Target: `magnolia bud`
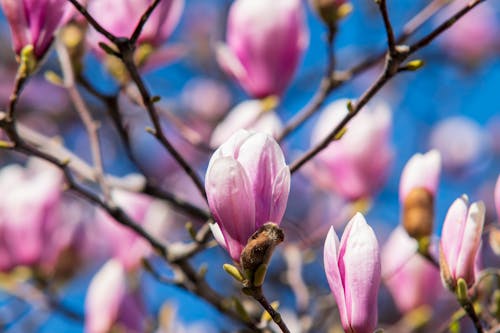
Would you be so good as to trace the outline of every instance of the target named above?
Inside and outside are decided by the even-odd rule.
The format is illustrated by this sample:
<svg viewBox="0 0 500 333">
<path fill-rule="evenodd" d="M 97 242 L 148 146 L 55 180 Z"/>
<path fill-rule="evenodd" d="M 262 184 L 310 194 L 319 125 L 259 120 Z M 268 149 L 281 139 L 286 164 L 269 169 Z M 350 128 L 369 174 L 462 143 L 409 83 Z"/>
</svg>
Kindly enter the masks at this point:
<svg viewBox="0 0 500 333">
<path fill-rule="evenodd" d="M 337 21 L 348 15 L 352 10 L 352 5 L 345 0 L 310 0 L 310 5 L 318 15 L 323 22 L 328 26 L 334 27 Z"/>
<path fill-rule="evenodd" d="M 408 234 L 413 238 L 420 239 L 431 235 L 433 230 L 434 208 L 434 196 L 429 191 L 424 188 L 413 188 L 408 194 L 404 200 L 403 205 L 403 225 Z"/>
</svg>

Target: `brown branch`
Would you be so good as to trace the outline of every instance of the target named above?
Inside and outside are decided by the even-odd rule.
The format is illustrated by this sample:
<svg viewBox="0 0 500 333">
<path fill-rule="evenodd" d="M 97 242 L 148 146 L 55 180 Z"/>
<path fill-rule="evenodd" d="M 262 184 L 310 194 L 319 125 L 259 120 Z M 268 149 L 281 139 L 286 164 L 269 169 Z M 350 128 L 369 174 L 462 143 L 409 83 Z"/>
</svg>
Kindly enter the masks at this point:
<svg viewBox="0 0 500 333">
<path fill-rule="evenodd" d="M 333 130 L 329 133 L 327 137 L 317 144 L 291 164 L 290 169 L 292 173 L 297 171 L 301 167 L 329 145 L 340 132 L 360 110 L 380 89 L 384 87 L 387 82 L 399 72 L 400 65 L 412 54 L 428 44 L 434 39 L 453 25 L 460 18 L 475 7 L 477 5 L 486 0 L 474 0 L 461 9 L 433 31 L 410 46 L 406 46 L 396 45 L 393 55 L 387 51 L 385 67 L 383 71 L 376 80 L 363 94 L 356 102 L 348 106 L 349 112 Z"/>
<path fill-rule="evenodd" d="M 304 108 L 299 111 L 287 124 L 284 128 L 278 139 L 280 141 L 290 134 L 319 110 L 324 103 L 326 98 L 335 90 L 358 75 L 384 60 L 386 51 L 382 51 L 361 61 L 361 62 L 347 70 L 336 71 L 329 77 L 323 78 L 318 89 L 314 95 Z M 400 36 L 396 38 L 396 45 L 403 43 L 425 24 L 436 12 L 446 4 L 448 0 L 435 0 L 419 12 L 404 26 L 403 31 Z"/>
<path fill-rule="evenodd" d="M 133 49 L 129 43 L 121 43 L 117 45 L 123 57 L 122 60 L 130 75 L 139 90 L 144 104 L 154 128 L 152 133 L 157 139 L 167 150 L 191 179 L 205 200 L 207 198 L 204 186 L 201 180 L 194 170 L 184 158 L 180 154 L 170 142 L 164 134 L 159 116 L 153 101 L 149 92 L 145 86 L 144 82 L 138 71 L 133 59 Z"/>
<path fill-rule="evenodd" d="M 119 39 L 99 24 L 86 9 L 85 7 L 80 4 L 77 0 L 68 0 L 76 9 L 79 13 L 83 15 L 89 24 L 97 31 L 106 37 L 107 39 L 116 44 L 117 40 Z"/>
<path fill-rule="evenodd" d="M 141 17 L 134 30 L 130 38 L 131 43 L 135 44 L 140 36 L 141 33 L 144 26 L 156 7 L 157 7 L 161 0 L 154 0 L 148 7 L 144 13 Z"/>
<path fill-rule="evenodd" d="M 111 203 L 111 195 L 109 186 L 106 182 L 103 165 L 101 149 L 98 131 L 99 126 L 94 120 L 85 102 L 81 96 L 75 84 L 75 80 L 72 63 L 67 49 L 60 39 L 57 38 L 55 43 L 63 75 L 64 85 L 69 94 L 72 101 L 85 127 L 89 138 L 89 142 L 94 168 L 94 173 L 103 194 L 106 202 Z"/>
</svg>

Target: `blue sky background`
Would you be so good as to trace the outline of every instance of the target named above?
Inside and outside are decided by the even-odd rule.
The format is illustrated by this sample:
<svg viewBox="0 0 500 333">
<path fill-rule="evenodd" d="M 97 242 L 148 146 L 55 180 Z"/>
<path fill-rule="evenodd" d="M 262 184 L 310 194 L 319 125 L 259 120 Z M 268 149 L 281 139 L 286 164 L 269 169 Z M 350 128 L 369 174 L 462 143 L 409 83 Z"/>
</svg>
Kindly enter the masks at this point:
<svg viewBox="0 0 500 333">
<path fill-rule="evenodd" d="M 373 209 L 367 214 L 367 219 L 393 226 L 397 224 L 399 215 L 398 196 L 399 175 L 405 163 L 414 153 L 427 151 L 429 147 L 429 134 L 435 124 L 447 117 L 462 115 L 478 123 L 486 137 L 493 137 L 490 128 L 495 121 L 499 131 L 500 111 L 500 29 L 498 35 L 497 54 L 484 60 L 469 70 L 449 59 L 438 46 L 431 46 L 420 52 L 416 57 L 426 60 L 426 66 L 417 72 L 400 74 L 374 98 L 388 102 L 393 112 L 394 121 L 392 140 L 397 154 L 386 185 L 375 199 Z M 382 22 L 373 1 L 353 0 L 354 12 L 341 23 L 336 45 L 338 66 L 343 70 L 373 52 L 378 52 L 386 46 Z M 440 230 L 440 225 L 451 202 L 463 193 L 468 193 L 472 200 L 486 198 L 482 193 L 493 194 L 486 189 L 493 184 L 500 172 L 500 152 L 487 149 L 472 167 L 457 172 L 444 171 L 437 197 L 436 230 Z M 322 74 L 325 61 L 324 30 L 321 24 L 308 8 L 308 23 L 310 31 L 310 45 L 292 86 L 288 90 L 278 111 L 281 119 L 288 119 L 307 102 L 316 89 Z M 152 311 L 156 311 L 166 298 L 177 304 L 180 319 L 188 323 L 202 319 L 211 320 L 216 326 L 227 321 L 208 305 L 183 291 L 173 288 L 159 285 L 150 277 L 144 276 L 145 296 Z M 160 95 L 165 100 L 175 99 L 189 80 L 196 76 L 204 75 L 194 61 L 188 57 L 147 75 L 147 81 L 154 94 Z M 394 28 L 398 32 L 407 20 L 429 1 L 411 0 L 388 1 L 390 13 Z M 356 98 L 369 86 L 378 70 L 374 70 L 364 75 L 331 94 L 328 100 L 333 101 L 339 98 Z M 218 273 L 217 268 L 227 259 L 220 249 L 214 249 L 196 259 L 197 264 L 209 260 L 212 273 L 209 277 L 215 288 L 222 288 L 231 279 Z M 63 302 L 82 314 L 82 305 L 90 273 L 67 285 Z M 41 327 L 40 332 L 82 332 L 82 326 L 54 313 Z M 103 90 L 112 91 L 115 87 L 93 57 L 89 57 L 87 73 Z M 297 131 L 290 141 L 293 150 L 298 151 L 308 149 L 309 135 L 317 117 L 313 117 Z M 198 0 L 187 0 L 187 8 L 180 25 L 172 38 L 172 42 L 187 42 L 186 30 L 191 21 L 186 18 L 195 6 L 208 1 Z M 122 159 L 116 159 L 106 167 L 108 171 L 118 174 L 126 174 L 132 171 L 128 162 Z M 231 87 L 235 94 L 234 103 L 246 98 L 238 87 Z M 278 296 L 284 304 L 293 305 L 291 295 L 282 293 Z M 435 20 L 431 20 L 419 35 L 435 26 Z M 228 1 L 209 1 L 215 6 L 224 6 Z M 495 6 L 498 19 L 500 7 L 498 2 L 488 1 Z M 16 325 L 8 332 L 22 332 Z M 73 145 L 72 136 L 68 133 L 67 143 Z M 5 35 L 7 30 L 5 23 L 1 27 Z M 0 315 L 5 311 L 5 306 L 0 309 Z M 23 317 L 29 319 L 31 311 Z"/>
</svg>

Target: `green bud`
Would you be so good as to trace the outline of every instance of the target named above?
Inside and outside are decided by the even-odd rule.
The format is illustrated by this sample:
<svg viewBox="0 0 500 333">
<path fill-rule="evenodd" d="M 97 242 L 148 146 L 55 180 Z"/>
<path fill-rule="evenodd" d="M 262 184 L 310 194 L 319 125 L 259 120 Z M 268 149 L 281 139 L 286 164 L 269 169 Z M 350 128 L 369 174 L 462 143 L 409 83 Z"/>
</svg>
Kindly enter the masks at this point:
<svg viewBox="0 0 500 333">
<path fill-rule="evenodd" d="M 230 264 L 227 264 L 227 263 L 223 265 L 223 269 L 236 280 L 240 282 L 244 282 L 244 278 L 240 271 L 239 272 L 238 268 Z"/>
</svg>

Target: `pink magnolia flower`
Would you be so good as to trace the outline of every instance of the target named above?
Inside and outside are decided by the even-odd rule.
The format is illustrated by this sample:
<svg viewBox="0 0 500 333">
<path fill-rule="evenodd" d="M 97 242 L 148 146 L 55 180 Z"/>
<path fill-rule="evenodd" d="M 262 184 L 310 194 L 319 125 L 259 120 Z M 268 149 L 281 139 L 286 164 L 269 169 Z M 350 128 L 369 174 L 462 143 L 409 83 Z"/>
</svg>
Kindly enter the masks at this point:
<svg viewBox="0 0 500 333">
<path fill-rule="evenodd" d="M 66 23 L 74 13 L 72 6 L 68 1 L 64 0 L 0 0 L 0 4 L 9 24 L 13 40 L 13 45 L 15 53 L 19 55 L 22 49 L 29 45 L 33 46 L 36 59 L 41 59 L 50 47 L 54 38 L 55 31 Z"/>
<path fill-rule="evenodd" d="M 89 13 L 95 18 L 97 22 L 107 30 L 116 36 L 121 37 L 131 37 L 134 30 L 142 15 L 150 5 L 151 1 L 147 0 L 124 0 L 120 1 L 110 0 L 95 0 L 89 2 L 88 9 Z M 180 19 L 184 6 L 184 0 L 163 0 L 157 6 L 144 26 L 141 34 L 137 42 L 138 45 L 147 44 L 157 48 L 166 41 L 173 31 Z M 104 56 L 104 52 L 99 46 L 100 42 L 108 43 L 107 39 L 99 33 L 91 28 L 88 33 L 88 41 L 93 50 L 100 56 Z"/>
<path fill-rule="evenodd" d="M 97 217 L 102 237 L 104 238 L 112 257 L 119 261 L 127 271 L 134 270 L 140 266 L 142 258 L 147 257 L 153 253 L 151 246 L 146 240 L 133 231 L 117 222 L 110 216 L 102 210 L 98 210 Z M 134 221 L 138 223 L 148 231 L 157 237 L 163 235 L 163 232 L 168 225 L 169 216 L 166 208 L 143 195 L 115 189 L 112 193 L 112 197 L 115 203 L 125 211 Z"/>
<path fill-rule="evenodd" d="M 347 127 L 347 131 L 341 139 L 333 142 L 315 157 L 315 169 L 312 175 L 317 184 L 321 187 L 334 190 L 342 196 L 349 199 L 354 200 L 373 195 L 383 184 L 388 174 L 393 157 L 393 152 L 390 142 L 391 118 L 390 110 L 384 105 L 379 105 L 372 109 L 363 109 L 350 123 Z M 311 142 L 313 146 L 323 140 L 348 112 L 346 105 L 348 100 L 339 100 L 329 105 L 322 113 L 312 134 Z"/>
<path fill-rule="evenodd" d="M 489 144 L 487 136 L 479 124 L 473 120 L 469 118 L 461 116 L 456 116 L 447 118 L 441 121 L 434 127 L 430 136 L 430 146 L 439 151 L 442 157 L 443 167 L 452 170 L 460 170 L 464 168 L 473 166 L 484 159 Z M 460 136 L 455 134 L 460 132 Z"/>
<path fill-rule="evenodd" d="M 7 271 L 19 265 L 36 266 L 49 270 L 54 267 L 61 252 L 71 241 L 73 230 L 72 223 L 62 220 L 60 206 L 63 181 L 62 174 L 56 169 L 38 160 L 30 160 L 26 168 L 16 165 L 5 166 L 0 172 L 0 191 L 5 194 L 0 202 L 0 271 Z"/>
<path fill-rule="evenodd" d="M 227 32 L 227 45 L 219 46 L 217 56 L 220 65 L 228 74 L 232 75 L 249 95 L 256 98 L 266 97 L 272 95 L 281 96 L 290 83 L 301 57 L 308 44 L 308 30 L 306 25 L 304 9 L 300 0 L 277 0 L 273 1 L 261 0 L 237 0 L 232 5 L 229 12 Z"/>
<path fill-rule="evenodd" d="M 231 110 L 224 120 L 217 125 L 212 135 L 211 142 L 211 146 L 216 147 L 220 146 L 223 143 L 235 132 L 239 129 L 253 130 L 265 133 L 275 137 L 281 132 L 283 126 L 280 119 L 273 110 L 264 110 L 264 104 L 259 100 L 249 100 L 241 103 Z"/>
<path fill-rule="evenodd" d="M 325 271 L 330 288 L 335 298 L 343 327 L 346 332 L 359 333 L 372 333 L 376 327 L 378 314 L 377 300 L 381 274 L 379 247 L 376 237 L 372 229 L 367 223 L 362 214 L 357 213 L 349 222 L 345 229 L 340 242 L 332 226 L 326 238 L 324 248 L 324 259 Z"/>
<path fill-rule="evenodd" d="M 382 274 L 384 277 L 384 281 L 393 298 L 398 309 L 403 313 L 411 311 L 423 305 L 433 305 L 441 295 L 442 287 L 439 271 L 436 267 L 417 253 L 418 244 L 416 240 L 410 237 L 402 227 L 397 227 L 392 233 L 383 248 L 381 257 L 382 261 Z"/>
<path fill-rule="evenodd" d="M 118 261 L 114 260 L 109 260 L 96 274 L 93 278 L 88 289 L 85 301 L 85 333 L 106 333 L 112 331 L 114 326 L 117 325 L 129 332 L 142 332 L 144 329 L 145 309 L 139 295 L 134 293 L 127 285 L 127 280 L 126 271 Z"/>
<path fill-rule="evenodd" d="M 217 223 L 211 226 L 214 235 L 221 245 L 225 247 L 234 261 L 239 262 L 241 253 L 249 238 L 256 230 L 267 222 L 280 223 L 285 211 L 290 187 L 290 172 L 280 148 L 274 139 L 263 133 L 239 130 L 214 152 L 210 160 L 206 174 L 205 185 L 210 209 Z"/>
<path fill-rule="evenodd" d="M 497 32 L 499 27 L 499 23 L 496 17 L 495 8 L 489 3 L 482 3 L 464 16 L 458 22 L 454 24 L 453 29 L 448 29 L 439 40 L 442 47 L 453 57 L 465 61 L 474 63 L 489 55 L 493 54 L 500 41 Z M 453 3 L 443 16 L 447 18 L 467 4 L 468 0 L 453 1 Z"/>
<path fill-rule="evenodd" d="M 478 258 L 485 215 L 485 205 L 481 202 L 474 202 L 469 206 L 467 196 L 464 195 L 453 202 L 447 213 L 442 230 L 442 235 L 440 245 L 440 258 L 441 274 L 443 281 L 447 287 L 453 290 L 456 286 L 457 280 L 462 277 L 469 287 L 473 285 L 476 275 L 475 264 Z"/>
</svg>

